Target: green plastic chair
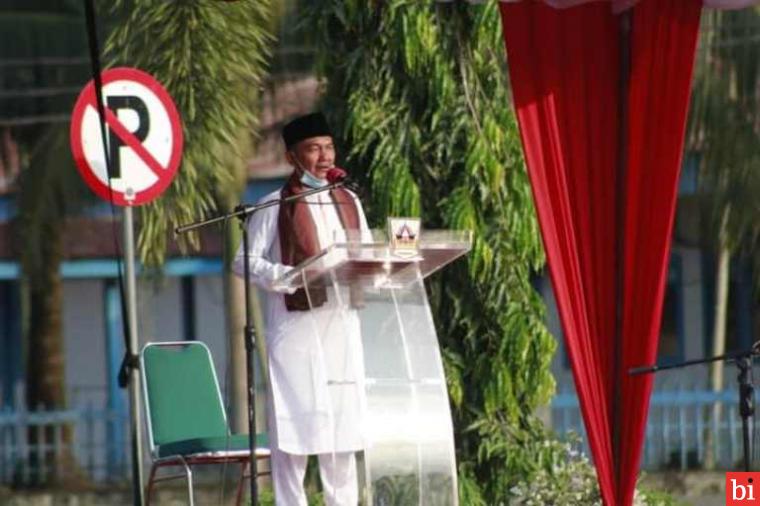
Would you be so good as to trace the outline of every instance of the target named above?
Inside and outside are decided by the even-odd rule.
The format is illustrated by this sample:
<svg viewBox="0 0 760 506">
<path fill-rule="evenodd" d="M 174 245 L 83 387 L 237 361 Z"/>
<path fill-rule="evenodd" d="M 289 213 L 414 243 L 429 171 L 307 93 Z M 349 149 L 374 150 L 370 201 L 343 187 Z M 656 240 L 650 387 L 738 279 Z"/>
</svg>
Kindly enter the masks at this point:
<svg viewBox="0 0 760 506">
<path fill-rule="evenodd" d="M 202 342 L 163 342 L 146 344 L 141 353 L 141 370 L 148 436 L 153 463 L 146 489 L 146 505 L 150 503 L 151 490 L 155 482 L 186 478 L 190 506 L 194 505 L 191 465 L 201 464 L 241 463 L 241 472 L 238 484 L 236 504 L 240 504 L 244 479 L 249 466 L 250 455 L 248 434 L 230 434 L 229 428 L 216 374 L 208 347 Z M 256 434 L 256 458 L 264 458 L 270 456 L 266 434 Z M 160 467 L 182 467 L 185 473 L 159 477 L 155 475 Z"/>
</svg>

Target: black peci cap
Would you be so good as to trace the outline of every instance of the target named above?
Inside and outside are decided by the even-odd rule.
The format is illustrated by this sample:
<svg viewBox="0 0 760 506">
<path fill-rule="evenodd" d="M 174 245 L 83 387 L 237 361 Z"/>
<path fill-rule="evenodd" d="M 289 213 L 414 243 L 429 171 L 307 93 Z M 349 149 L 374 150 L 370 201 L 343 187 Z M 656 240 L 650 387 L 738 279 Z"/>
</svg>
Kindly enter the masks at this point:
<svg viewBox="0 0 760 506">
<path fill-rule="evenodd" d="M 329 126 L 325 117 L 322 113 L 317 112 L 293 119 L 283 127 L 282 134 L 283 139 L 288 149 L 292 147 L 302 140 L 319 136 L 332 136 Z"/>
</svg>

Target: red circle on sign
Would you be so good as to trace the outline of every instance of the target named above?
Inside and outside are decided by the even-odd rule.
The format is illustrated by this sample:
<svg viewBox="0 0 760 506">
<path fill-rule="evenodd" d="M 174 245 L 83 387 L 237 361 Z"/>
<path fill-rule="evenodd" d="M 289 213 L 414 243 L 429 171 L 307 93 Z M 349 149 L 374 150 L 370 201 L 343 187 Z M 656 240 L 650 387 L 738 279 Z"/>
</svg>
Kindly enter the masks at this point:
<svg viewBox="0 0 760 506">
<path fill-rule="evenodd" d="M 180 164 L 183 144 L 183 136 L 180 117 L 172 98 L 161 84 L 149 74 L 138 69 L 122 67 L 106 70 L 101 75 L 103 86 L 116 81 L 132 81 L 147 87 L 160 102 L 169 118 L 172 138 L 171 151 L 167 165 L 163 166 L 134 138 L 131 142 L 127 141 L 127 147 L 131 147 L 145 164 L 152 169 L 158 180 L 145 190 L 135 192 L 132 197 L 111 188 L 99 178 L 86 156 L 84 151 L 82 134 L 85 113 L 88 107 L 96 108 L 94 80 L 90 81 L 80 93 L 72 113 L 70 136 L 71 149 L 78 169 L 86 184 L 100 197 L 121 206 L 131 206 L 145 204 L 159 196 L 171 183 Z M 131 132 L 122 125 L 116 115 L 106 109 L 106 129 L 114 129 L 117 136 L 130 136 Z"/>
</svg>

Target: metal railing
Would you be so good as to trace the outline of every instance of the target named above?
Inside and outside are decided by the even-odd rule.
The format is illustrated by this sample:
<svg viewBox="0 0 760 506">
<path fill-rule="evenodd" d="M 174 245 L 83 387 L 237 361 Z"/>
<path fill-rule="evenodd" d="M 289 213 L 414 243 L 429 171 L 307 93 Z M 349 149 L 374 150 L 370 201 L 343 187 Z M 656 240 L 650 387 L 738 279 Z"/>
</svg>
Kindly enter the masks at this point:
<svg viewBox="0 0 760 506">
<path fill-rule="evenodd" d="M 0 484 L 18 486 L 40 485 L 71 480 L 99 483 L 121 482 L 129 478 L 129 467 L 126 435 L 129 430 L 129 421 L 127 413 L 97 408 L 91 403 L 80 409 L 51 411 L 41 408 L 29 410 L 26 405 L 22 388 L 17 387 L 14 392 L 13 407 L 0 408 Z"/>
<path fill-rule="evenodd" d="M 0 408 L 0 485 L 24 486 L 46 484 L 73 478 L 80 478 L 93 483 L 119 483 L 129 480 L 130 470 L 128 444 L 129 422 L 127 413 L 100 408 L 91 403 L 82 408 L 59 411 L 26 408 L 22 388 L 16 388 L 13 407 Z M 741 423 L 738 414 L 738 395 L 734 389 L 717 392 L 699 389 L 675 389 L 655 391 L 651 400 L 641 467 L 648 470 L 675 469 L 688 470 L 702 467 L 710 451 L 717 469 L 735 469 L 742 456 Z M 574 433 L 580 436 L 579 449 L 590 455 L 577 397 L 571 389 L 565 389 L 557 394 L 551 404 L 552 429 L 561 436 Z"/>
<path fill-rule="evenodd" d="M 661 389 L 653 393 L 650 403 L 641 468 L 649 470 L 678 469 L 683 470 L 703 468 L 710 454 L 716 469 L 737 469 L 742 458 L 741 421 L 738 412 L 738 393 L 735 388 L 717 392 L 701 389 L 688 389 L 677 387 L 672 389 Z M 561 437 L 574 433 L 580 437 L 579 450 L 590 455 L 578 399 L 574 392 L 568 389 L 557 394 L 551 404 L 551 428 Z"/>
</svg>

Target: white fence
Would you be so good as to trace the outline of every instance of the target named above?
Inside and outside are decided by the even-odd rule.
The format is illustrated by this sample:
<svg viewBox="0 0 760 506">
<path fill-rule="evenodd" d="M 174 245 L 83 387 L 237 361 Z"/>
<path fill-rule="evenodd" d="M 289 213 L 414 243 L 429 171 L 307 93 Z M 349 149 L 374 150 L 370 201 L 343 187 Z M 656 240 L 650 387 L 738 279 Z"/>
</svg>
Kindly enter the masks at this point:
<svg viewBox="0 0 760 506">
<path fill-rule="evenodd" d="M 129 476 L 129 462 L 127 445 L 129 430 L 128 414 L 93 408 L 92 404 L 84 408 L 62 411 L 28 410 L 21 387 L 15 390 L 13 408 L 0 409 L 0 484 L 22 486 L 81 479 L 93 482 L 114 482 L 127 480 Z"/>
<path fill-rule="evenodd" d="M 738 413 L 738 393 L 736 388 L 717 392 L 699 389 L 684 389 L 678 388 L 655 391 L 652 395 L 646 429 L 645 445 L 642 458 L 642 468 L 649 470 L 674 469 L 682 470 L 699 468 L 704 465 L 709 445 L 717 469 L 740 469 L 743 456 L 741 420 Z M 568 389 L 557 394 L 551 403 L 552 427 L 559 435 L 574 433 L 581 437 L 581 450 L 590 455 L 577 396 L 572 390 Z M 720 406 L 719 410 L 713 409 L 716 405 Z"/>
<path fill-rule="evenodd" d="M 13 408 L 0 409 L 0 484 L 16 486 L 38 485 L 78 477 L 97 484 L 129 481 L 130 471 L 128 414 L 94 407 L 93 403 L 82 408 L 63 411 L 27 410 L 22 389 L 17 389 Z M 641 467 L 650 470 L 699 468 L 704 464 L 709 444 L 717 467 L 721 469 L 739 469 L 742 456 L 741 423 L 738 413 L 738 394 L 734 388 L 719 393 L 704 390 L 676 388 L 656 391 L 651 400 Z M 553 429 L 561 436 L 572 432 L 581 436 L 580 449 L 590 455 L 577 398 L 573 390 L 567 389 L 555 395 L 551 407 Z M 704 437 L 707 432 L 712 432 L 712 439 Z M 722 406 L 719 411 L 712 409 L 716 404 Z"/>
</svg>

